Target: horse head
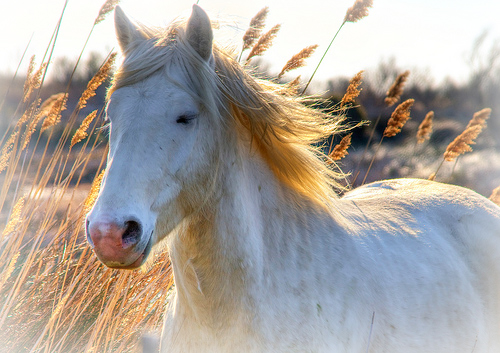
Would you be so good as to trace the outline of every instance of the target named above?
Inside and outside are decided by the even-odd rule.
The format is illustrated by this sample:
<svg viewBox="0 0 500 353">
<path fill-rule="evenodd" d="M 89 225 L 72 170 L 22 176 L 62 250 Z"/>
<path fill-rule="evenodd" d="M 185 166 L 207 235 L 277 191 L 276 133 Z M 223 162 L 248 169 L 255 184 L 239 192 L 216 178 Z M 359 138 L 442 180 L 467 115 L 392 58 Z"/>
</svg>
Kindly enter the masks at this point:
<svg viewBox="0 0 500 353">
<path fill-rule="evenodd" d="M 131 22 L 118 6 L 115 12 L 115 24 L 117 37 L 124 59 L 115 76 L 115 82 L 110 91 L 107 107 L 107 117 L 110 123 L 109 150 L 106 170 L 98 197 L 86 221 L 87 238 L 98 258 L 106 265 L 113 268 L 137 268 L 145 262 L 153 245 L 172 231 L 192 210 L 196 201 L 180 197 L 183 191 L 200 183 L 200 175 L 208 176 L 206 151 L 212 148 L 210 144 L 210 134 L 206 94 L 199 93 L 207 88 L 200 86 L 201 76 L 209 76 L 213 73 L 212 32 L 210 20 L 204 11 L 195 5 L 186 26 L 166 32 L 161 41 L 153 37 L 146 27 L 141 27 Z"/>
</svg>

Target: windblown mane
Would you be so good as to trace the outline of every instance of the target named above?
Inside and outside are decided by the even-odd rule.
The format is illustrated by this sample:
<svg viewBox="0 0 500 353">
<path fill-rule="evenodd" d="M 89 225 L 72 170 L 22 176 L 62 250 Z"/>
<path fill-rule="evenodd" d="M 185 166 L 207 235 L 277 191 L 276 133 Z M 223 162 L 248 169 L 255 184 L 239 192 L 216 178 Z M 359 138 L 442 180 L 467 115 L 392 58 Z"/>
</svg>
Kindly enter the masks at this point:
<svg viewBox="0 0 500 353">
<path fill-rule="evenodd" d="M 344 177 L 343 173 L 333 171 L 331 166 L 337 167 L 334 163 L 328 164 L 321 145 L 330 136 L 342 130 L 341 119 L 330 115 L 321 110 L 305 104 L 307 99 L 296 95 L 294 87 L 278 84 L 254 77 L 234 59 L 230 53 L 214 45 L 213 50 L 214 62 L 205 62 L 185 40 L 185 21 L 172 23 L 167 29 L 150 28 L 143 25 L 138 25 L 139 31 L 146 40 L 132 43 L 126 50 L 124 60 L 114 76 L 113 82 L 108 92 L 108 98 L 117 89 L 140 81 L 159 70 L 165 70 L 168 77 L 172 67 L 181 71 L 187 83 L 181 87 L 192 95 L 207 112 L 221 132 L 230 120 L 251 133 L 252 145 L 257 147 L 265 160 L 278 179 L 303 196 L 327 208 L 331 206 L 331 200 L 337 197 L 334 189 L 343 189 L 337 180 Z"/>
</svg>

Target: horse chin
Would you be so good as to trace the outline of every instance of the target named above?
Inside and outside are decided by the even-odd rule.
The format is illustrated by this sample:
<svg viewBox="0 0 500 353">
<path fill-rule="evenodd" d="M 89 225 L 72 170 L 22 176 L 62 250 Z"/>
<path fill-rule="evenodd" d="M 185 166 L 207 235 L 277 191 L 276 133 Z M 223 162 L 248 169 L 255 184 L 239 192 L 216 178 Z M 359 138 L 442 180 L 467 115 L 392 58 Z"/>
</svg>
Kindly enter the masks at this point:
<svg viewBox="0 0 500 353">
<path fill-rule="evenodd" d="M 103 262 L 108 268 L 117 269 L 132 270 L 140 268 L 146 261 L 150 253 L 152 248 L 153 238 L 153 234 L 151 234 L 148 242 L 146 246 L 142 252 L 140 252 L 136 259 L 129 263 L 128 262 L 124 263 L 112 261 Z"/>
</svg>

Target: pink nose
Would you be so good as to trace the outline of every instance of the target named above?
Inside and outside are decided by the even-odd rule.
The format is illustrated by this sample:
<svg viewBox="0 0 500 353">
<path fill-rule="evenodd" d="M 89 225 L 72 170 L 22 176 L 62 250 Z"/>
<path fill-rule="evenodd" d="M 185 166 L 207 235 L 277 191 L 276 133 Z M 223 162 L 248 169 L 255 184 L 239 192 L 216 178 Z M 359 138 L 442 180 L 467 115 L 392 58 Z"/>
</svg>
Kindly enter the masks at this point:
<svg viewBox="0 0 500 353">
<path fill-rule="evenodd" d="M 116 268 L 137 268 L 142 264 L 144 256 L 143 249 L 137 249 L 137 246 L 141 239 L 142 232 L 142 228 L 139 222 L 131 220 L 121 223 L 119 223 L 106 219 L 95 220 L 91 222 L 87 219 L 86 231 L 88 240 L 99 260 L 109 267 Z"/>
</svg>

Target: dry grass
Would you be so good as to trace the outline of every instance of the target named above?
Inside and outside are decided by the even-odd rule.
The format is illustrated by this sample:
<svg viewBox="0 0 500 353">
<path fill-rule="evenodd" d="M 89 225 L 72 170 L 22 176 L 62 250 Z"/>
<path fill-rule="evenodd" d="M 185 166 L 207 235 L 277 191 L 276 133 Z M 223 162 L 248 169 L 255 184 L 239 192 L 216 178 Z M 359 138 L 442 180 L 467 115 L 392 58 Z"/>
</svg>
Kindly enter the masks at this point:
<svg viewBox="0 0 500 353">
<path fill-rule="evenodd" d="M 247 64 L 253 57 L 262 55 L 265 51 L 271 47 L 273 41 L 282 26 L 278 24 L 273 26 L 269 31 L 265 33 L 259 38 L 257 42 L 253 47 L 248 56 L 246 60 Z"/>
<path fill-rule="evenodd" d="M 394 105 L 394 104 L 398 102 L 404 90 L 404 86 L 407 80 L 410 73 L 410 71 L 405 71 L 397 76 L 395 80 L 392 85 L 387 92 L 385 100 L 385 104 L 389 107 Z"/>
<path fill-rule="evenodd" d="M 416 137 L 417 137 L 417 143 L 421 144 L 422 143 L 429 139 L 431 134 L 432 134 L 433 128 L 433 123 L 434 113 L 435 112 L 431 111 L 426 114 L 426 115 L 424 119 L 419 126 Z"/>
<path fill-rule="evenodd" d="M 396 107 L 396 108 L 392 114 L 383 133 L 383 137 L 392 137 L 401 132 L 402 128 L 410 118 L 410 110 L 414 103 L 414 99 L 408 99 Z"/>
<path fill-rule="evenodd" d="M 114 63 L 116 55 L 116 53 L 112 53 L 108 58 L 104 64 L 88 83 L 87 88 L 81 96 L 77 106 L 78 109 L 81 109 L 85 107 L 88 100 L 94 96 L 96 90 L 104 81 L 108 77 Z"/>
<path fill-rule="evenodd" d="M 20 136 L 38 131 L 39 142 L 43 124 L 36 124 L 37 129 L 32 131 L 33 122 L 40 121 L 41 104 L 35 98 L 7 140 L 9 148 L 2 151 L 2 159 L 6 161 L 0 198 L 1 214 L 9 213 L 0 236 L 0 308 L 0 345 L 10 351 L 18 352 L 28 348 L 34 351 L 58 352 L 107 351 L 131 352 L 136 350 L 137 340 L 143 329 L 157 329 L 163 315 L 166 295 L 172 283 L 169 261 L 166 255 L 159 257 L 147 273 L 114 271 L 106 268 L 97 260 L 86 243 L 83 231 L 84 218 L 96 197 L 105 160 L 106 148 L 99 143 L 103 130 L 99 128 L 103 123 L 95 110 L 84 121 L 73 138 L 72 144 L 83 141 L 80 149 L 69 150 L 68 139 L 77 120 L 79 106 L 71 115 L 52 155 L 47 157 L 53 124 L 45 127 L 50 138 L 46 145 L 30 148 L 29 154 L 22 153 L 23 140 Z M 96 178 L 86 198 L 81 189 L 90 189 L 80 183 L 82 178 L 90 172 L 89 167 L 96 168 Z M 87 132 L 96 137 L 92 142 L 84 139 Z"/>
<path fill-rule="evenodd" d="M 475 140 L 478 136 L 482 130 L 482 125 L 474 125 L 467 128 L 453 141 L 449 144 L 446 150 L 443 155 L 444 160 L 449 161 L 454 161 L 458 156 L 467 152 L 473 152 L 471 145 L 475 144 Z"/>
<path fill-rule="evenodd" d="M 148 272 L 123 272 L 107 269 L 96 258 L 87 244 L 83 231 L 84 220 L 96 197 L 103 174 L 106 152 L 102 115 L 102 108 L 89 114 L 78 127 L 77 123 L 80 119 L 80 109 L 93 97 L 96 88 L 105 81 L 111 71 L 112 55 L 91 81 L 73 111 L 64 118 L 64 130 L 56 135 L 54 128 L 60 121 L 68 100 L 67 91 L 54 95 L 42 103 L 39 97 L 43 88 L 43 81 L 48 65 L 42 64 L 36 72 L 34 57 L 29 65 L 24 94 L 19 104 L 24 112 L 9 130 L 0 152 L 1 186 L 0 195 L 0 307 L 0 351 L 17 352 L 31 351 L 44 352 L 137 352 L 138 338 L 144 330 L 158 330 L 161 323 L 167 295 L 173 279 L 167 254 L 159 255 Z M 92 186 L 81 183 L 89 174 L 95 176 Z"/>
<path fill-rule="evenodd" d="M 64 121 L 64 130 L 57 136 L 54 130 L 67 106 L 68 92 L 62 92 L 41 103 L 40 94 L 48 64 L 42 63 L 36 71 L 35 58 L 31 59 L 20 105 L 21 117 L 11 125 L 0 150 L 0 230 L 0 347 L 0 351 L 17 352 L 136 352 L 140 334 L 147 331 L 158 331 L 162 324 L 165 307 L 173 280 L 168 254 L 157 255 L 152 267 L 142 272 L 121 271 L 106 269 L 96 258 L 87 244 L 83 230 L 85 217 L 96 199 L 103 176 L 107 148 L 105 144 L 102 114 L 102 108 L 92 112 L 78 125 L 82 118 L 80 111 L 94 95 L 96 90 L 110 74 L 114 57 L 113 53 L 89 83 L 78 104 Z M 279 24 L 261 36 L 268 10 L 264 8 L 253 19 L 244 39 L 243 50 L 252 48 L 247 60 L 264 52 L 271 44 L 279 29 Z M 468 150 L 492 111 L 485 109 L 474 115 L 469 127 L 447 149 L 450 158 Z M 387 128 L 387 137 L 397 135 L 408 118 L 413 100 L 407 100 L 395 109 Z M 357 21 L 367 15 L 372 1 L 358 1 L 347 12 L 343 23 Z M 340 109 L 350 106 L 359 93 L 362 75 L 361 71 L 352 79 L 347 92 L 339 105 Z M 387 105 L 395 104 L 399 100 L 409 71 L 399 75 L 387 96 Z M 347 156 L 352 134 L 348 134 L 330 153 L 330 159 L 335 161 Z M 301 52 L 286 65 L 283 73 L 301 65 L 315 48 L 309 48 L 307 52 Z M 101 22 L 118 2 L 107 0 L 99 12 L 93 26 Z M 426 118 L 422 124 L 418 139 L 428 139 L 432 126 L 431 118 Z M 500 187 L 494 190 L 490 198 L 494 202 L 500 204 Z M 298 92 L 299 78 L 287 84 Z M 91 185 L 81 182 L 88 174 L 94 177 Z"/>
<path fill-rule="evenodd" d="M 349 8 L 346 13 L 344 20 L 344 22 L 356 22 L 367 16 L 369 12 L 369 8 L 373 6 L 373 0 L 356 0 L 352 7 Z"/>
<path fill-rule="evenodd" d="M 344 136 L 340 142 L 335 146 L 329 154 L 328 156 L 331 162 L 332 161 L 337 161 L 345 157 L 348 153 L 347 151 L 351 144 L 352 133 L 347 134 L 349 135 Z"/>
<path fill-rule="evenodd" d="M 358 87 L 361 85 L 363 77 L 363 71 L 360 71 L 351 79 L 348 87 L 345 93 L 340 102 L 340 107 L 342 108 L 349 104 L 351 104 L 355 102 L 355 100 L 359 95 L 361 91 L 362 90 Z"/>
<path fill-rule="evenodd" d="M 314 52 L 318 46 L 319 45 L 313 45 L 307 47 L 303 49 L 298 53 L 293 56 L 285 65 L 282 69 L 280 73 L 278 74 L 278 78 L 280 78 L 286 73 L 292 70 L 305 66 L 305 60 L 311 56 Z"/>
<path fill-rule="evenodd" d="M 267 17 L 269 9 L 268 7 L 264 7 L 251 19 L 249 27 L 245 33 L 243 37 L 243 43 L 242 52 L 252 47 L 255 42 L 260 36 L 262 31 L 265 26 L 265 21 Z"/>
</svg>

